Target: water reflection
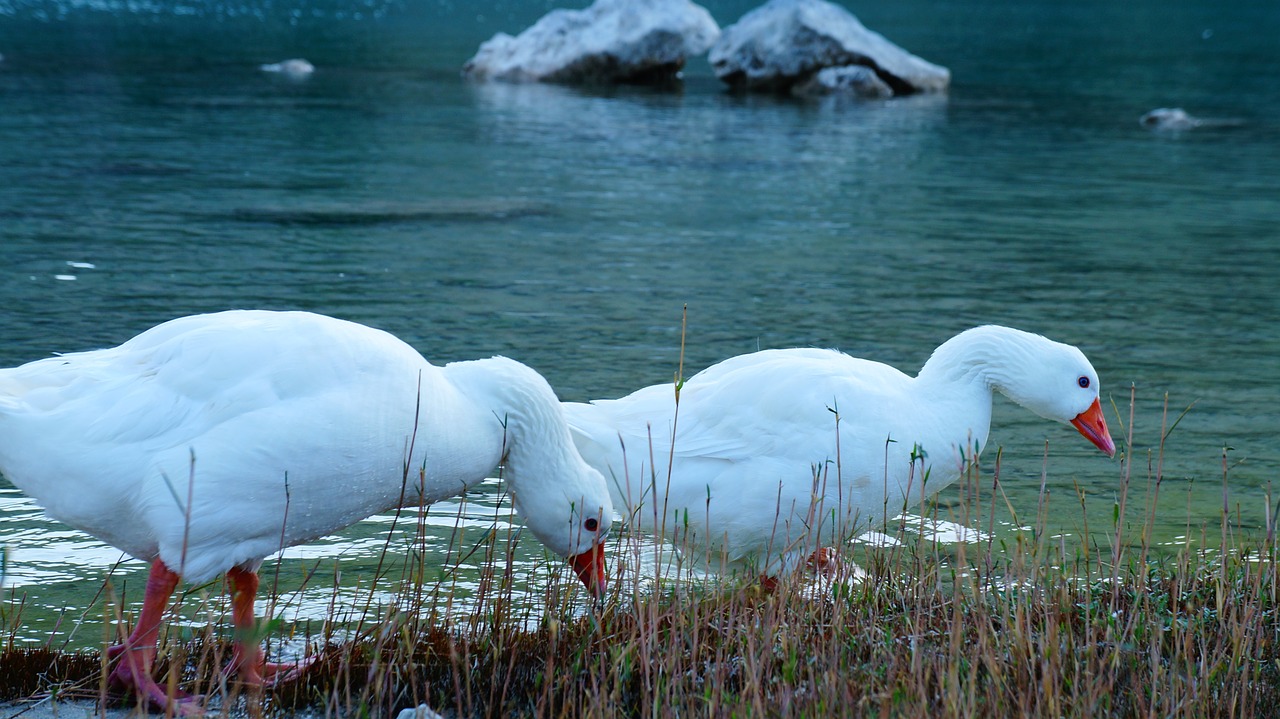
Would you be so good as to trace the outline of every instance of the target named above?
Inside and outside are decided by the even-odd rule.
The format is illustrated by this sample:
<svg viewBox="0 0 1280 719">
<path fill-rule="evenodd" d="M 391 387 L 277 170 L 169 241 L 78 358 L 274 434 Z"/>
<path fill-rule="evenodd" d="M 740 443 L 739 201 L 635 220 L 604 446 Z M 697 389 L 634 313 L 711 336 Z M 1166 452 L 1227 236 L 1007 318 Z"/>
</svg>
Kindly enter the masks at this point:
<svg viewBox="0 0 1280 719">
<path fill-rule="evenodd" d="M 740 187 L 745 182 L 773 182 L 793 172 L 817 170 L 819 182 L 843 179 L 852 167 L 874 179 L 876 168 L 909 164 L 932 146 L 934 132 L 947 121 L 947 96 L 921 95 L 889 101 L 859 102 L 830 98 L 814 103 L 773 96 L 738 96 L 702 83 L 683 95 L 633 88 L 591 91 L 541 84 L 468 84 L 480 112 L 476 120 L 485 139 L 504 146 L 536 148 L 549 159 L 560 153 L 580 153 L 579 161 L 630 170 L 635 185 L 653 178 L 650 171 L 676 186 L 649 182 L 643 195 L 704 188 L 710 183 L 725 183 Z"/>
<path fill-rule="evenodd" d="M 397 514 L 375 515 L 340 533 L 288 549 L 268 559 L 262 571 L 263 585 L 272 587 L 270 604 L 276 614 L 291 624 L 333 621 L 344 616 L 358 621 L 366 612 L 402 603 L 404 582 L 420 567 L 427 590 L 459 617 L 476 610 L 480 580 L 474 565 L 493 561 L 488 544 L 496 539 L 501 552 L 507 538 L 514 538 L 519 554 L 496 560 L 509 565 L 516 579 L 509 590 L 517 603 L 531 603 L 545 592 L 544 584 L 557 574 L 573 579 L 561 560 L 549 560 L 536 540 L 522 538 L 519 525 L 512 523 L 513 509 L 497 478 L 488 480 L 462 500 L 434 503 L 423 513 L 410 509 Z M 50 605 L 57 612 L 26 614 L 22 628 L 14 628 L 16 640 L 42 643 L 59 637 L 78 642 L 75 646 L 95 646 L 100 631 L 82 632 L 77 640 L 63 617 L 85 617 L 90 624 L 101 621 L 102 610 L 87 603 L 102 600 L 99 590 L 105 582 L 141 591 L 148 565 L 47 517 L 32 500 L 9 487 L 0 489 L 0 529 L 7 551 L 3 585 L 16 599 L 29 594 L 77 597 Z M 184 600 L 184 626 L 204 627 L 210 619 L 199 611 L 208 601 L 225 611 L 220 579 L 205 587 L 185 587 L 184 591 L 200 600 Z"/>
</svg>

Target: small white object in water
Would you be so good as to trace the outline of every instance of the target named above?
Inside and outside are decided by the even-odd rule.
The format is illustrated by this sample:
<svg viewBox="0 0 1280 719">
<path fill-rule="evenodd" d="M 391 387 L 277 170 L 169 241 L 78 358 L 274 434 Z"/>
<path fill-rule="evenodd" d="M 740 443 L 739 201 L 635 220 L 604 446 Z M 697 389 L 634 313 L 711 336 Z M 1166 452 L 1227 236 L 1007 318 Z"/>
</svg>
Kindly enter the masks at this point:
<svg viewBox="0 0 1280 719">
<path fill-rule="evenodd" d="M 870 531 L 856 537 L 854 541 L 877 547 L 892 547 L 901 546 L 903 543 L 896 538 L 883 532 L 875 531 Z"/>
<path fill-rule="evenodd" d="M 66 265 L 74 269 L 94 269 L 97 267 L 92 263 L 76 261 L 67 261 Z"/>
<path fill-rule="evenodd" d="M 305 77 L 313 73 L 315 69 L 312 63 L 302 58 L 295 58 L 273 63 L 260 65 L 260 70 L 265 72 L 278 73 L 297 78 Z"/>
<path fill-rule="evenodd" d="M 443 719 L 442 715 L 434 711 L 427 704 L 420 704 L 420 705 L 402 710 L 396 719 Z"/>
<path fill-rule="evenodd" d="M 1181 108 L 1157 108 L 1143 115 L 1139 121 L 1142 126 L 1157 130 L 1167 130 L 1174 131 L 1191 129 L 1202 125 L 1203 121 L 1188 114 Z"/>
<path fill-rule="evenodd" d="M 64 281 L 74 281 L 78 278 L 76 275 L 60 274 L 55 274 L 54 277 L 55 280 Z"/>
</svg>

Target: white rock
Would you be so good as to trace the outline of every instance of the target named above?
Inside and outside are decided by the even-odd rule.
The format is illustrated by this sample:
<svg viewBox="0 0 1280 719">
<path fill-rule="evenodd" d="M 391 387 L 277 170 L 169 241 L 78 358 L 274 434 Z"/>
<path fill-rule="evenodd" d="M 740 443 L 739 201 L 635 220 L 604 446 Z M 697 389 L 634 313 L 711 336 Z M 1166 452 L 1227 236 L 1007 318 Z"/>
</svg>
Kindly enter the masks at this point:
<svg viewBox="0 0 1280 719">
<path fill-rule="evenodd" d="M 515 38 L 502 32 L 482 44 L 476 55 L 464 65 L 463 74 L 471 79 L 516 82 L 599 83 L 661 82 L 675 77 L 688 57 L 704 53 L 719 37 L 719 27 L 705 9 L 687 0 L 599 0 L 584 10 L 554 10 Z"/>
<path fill-rule="evenodd" d="M 825 68 L 808 78 L 797 83 L 791 87 L 791 93 L 798 97 L 845 96 L 870 99 L 892 97 L 894 93 L 892 88 L 887 84 L 869 67 L 858 65 Z"/>
<path fill-rule="evenodd" d="M 1188 114 L 1181 108 L 1157 108 L 1143 115 L 1139 120 L 1140 124 L 1151 129 L 1171 131 L 1186 130 L 1201 126 L 1203 121 Z"/>
<path fill-rule="evenodd" d="M 259 67 L 261 71 L 272 73 L 279 73 L 291 77 L 300 78 L 308 76 L 314 72 L 315 68 L 309 61 L 301 58 L 294 58 L 279 62 L 260 65 Z"/>
<path fill-rule="evenodd" d="M 434 711 L 428 705 L 422 704 L 415 707 L 407 708 L 403 710 L 397 715 L 397 719 L 443 719 L 442 715 Z"/>
<path fill-rule="evenodd" d="M 879 34 L 867 29 L 847 10 L 824 0 L 773 0 L 746 14 L 735 24 L 725 29 L 710 52 L 709 59 L 719 79 L 738 89 L 773 91 L 786 91 L 825 68 L 858 65 L 869 67 L 898 95 L 946 90 L 950 82 L 950 71 L 905 51 Z"/>
</svg>

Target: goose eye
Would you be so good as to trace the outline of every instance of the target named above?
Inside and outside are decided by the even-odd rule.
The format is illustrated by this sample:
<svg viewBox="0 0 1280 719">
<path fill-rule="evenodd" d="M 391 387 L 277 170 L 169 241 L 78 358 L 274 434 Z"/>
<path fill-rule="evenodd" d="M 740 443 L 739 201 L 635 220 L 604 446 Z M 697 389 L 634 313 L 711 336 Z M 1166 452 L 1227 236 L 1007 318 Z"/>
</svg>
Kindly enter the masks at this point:
<svg viewBox="0 0 1280 719">
<path fill-rule="evenodd" d="M 1082 388 L 1088 388 L 1090 385 L 1090 381 L 1089 377 L 1085 376 L 1080 376 L 1078 379 L 1078 385 Z"/>
<path fill-rule="evenodd" d="M 584 525 L 585 530 L 589 532 L 593 532 L 597 531 L 598 527 L 598 522 L 596 518 L 589 518 L 585 520 Z"/>
</svg>

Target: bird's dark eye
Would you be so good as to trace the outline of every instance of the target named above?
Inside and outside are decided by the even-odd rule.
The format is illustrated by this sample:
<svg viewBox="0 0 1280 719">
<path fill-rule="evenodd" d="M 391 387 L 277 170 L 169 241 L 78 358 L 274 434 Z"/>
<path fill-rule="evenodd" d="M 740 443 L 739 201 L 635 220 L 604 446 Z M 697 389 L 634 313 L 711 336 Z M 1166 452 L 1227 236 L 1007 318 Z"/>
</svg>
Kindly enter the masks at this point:
<svg viewBox="0 0 1280 719">
<path fill-rule="evenodd" d="M 1078 385 L 1082 388 L 1088 388 L 1090 385 L 1090 381 L 1089 377 L 1085 376 L 1080 376 L 1078 379 Z"/>
<path fill-rule="evenodd" d="M 598 527 L 598 522 L 596 518 L 587 518 L 584 523 L 584 528 L 589 532 L 593 532 L 597 531 Z"/>
</svg>

